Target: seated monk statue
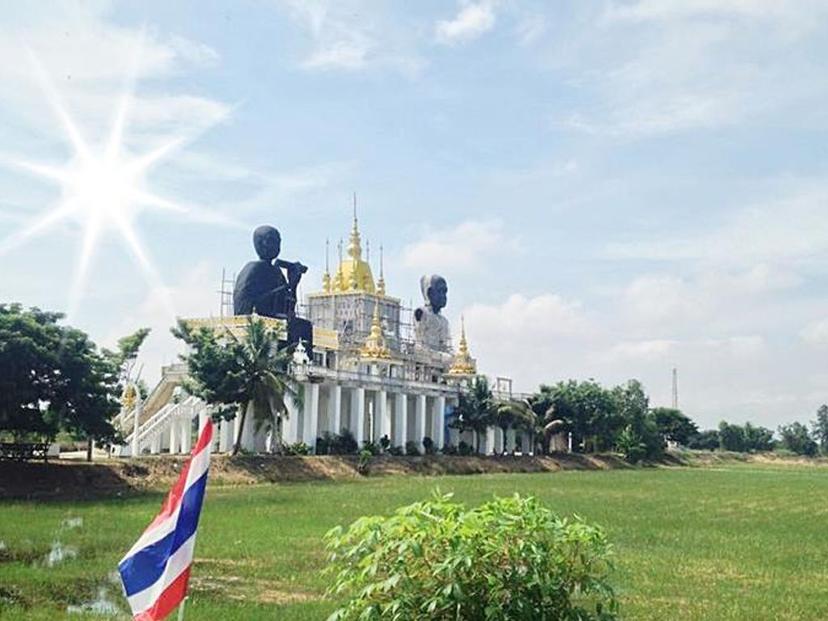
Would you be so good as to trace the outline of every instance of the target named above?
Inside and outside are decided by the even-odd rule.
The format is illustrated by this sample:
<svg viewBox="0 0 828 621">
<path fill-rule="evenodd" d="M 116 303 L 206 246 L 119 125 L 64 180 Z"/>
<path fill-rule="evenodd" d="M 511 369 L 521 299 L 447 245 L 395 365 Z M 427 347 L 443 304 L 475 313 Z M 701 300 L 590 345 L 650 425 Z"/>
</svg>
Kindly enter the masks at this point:
<svg viewBox="0 0 828 621">
<path fill-rule="evenodd" d="M 236 279 L 233 296 L 234 315 L 247 315 L 255 313 L 262 316 L 287 319 L 287 343 L 292 344 L 302 343 L 306 351 L 313 352 L 313 334 L 311 322 L 295 316 L 296 294 L 298 283 L 308 268 L 298 262 L 289 262 L 278 259 L 281 248 L 281 238 L 277 229 L 271 226 L 261 226 L 255 229 L 253 236 L 254 247 L 260 260 L 248 262 L 241 271 Z M 287 278 L 283 272 L 283 268 L 287 273 Z"/>
<path fill-rule="evenodd" d="M 450 349 L 450 332 L 448 320 L 439 312 L 446 306 L 448 289 L 446 280 L 438 275 L 422 276 L 420 282 L 421 288 L 426 304 L 414 311 L 415 328 L 415 341 L 417 345 L 433 350 L 449 353 Z"/>
</svg>

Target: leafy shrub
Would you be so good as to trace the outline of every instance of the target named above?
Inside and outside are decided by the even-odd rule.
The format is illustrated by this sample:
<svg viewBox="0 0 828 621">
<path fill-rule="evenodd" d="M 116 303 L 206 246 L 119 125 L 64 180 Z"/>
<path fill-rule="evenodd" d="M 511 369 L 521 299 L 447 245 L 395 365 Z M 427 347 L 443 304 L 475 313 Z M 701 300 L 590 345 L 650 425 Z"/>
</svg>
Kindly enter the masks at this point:
<svg viewBox="0 0 828 621">
<path fill-rule="evenodd" d="M 383 435 L 379 442 L 379 445 L 382 452 L 387 452 L 391 445 L 391 441 L 388 435 Z"/>
<path fill-rule="evenodd" d="M 405 445 L 405 453 L 408 455 L 420 455 L 420 449 L 418 443 L 413 441 L 407 441 Z"/>
<path fill-rule="evenodd" d="M 635 433 L 629 425 L 620 432 L 616 441 L 616 445 L 617 449 L 627 461 L 634 464 L 639 462 L 647 456 L 647 447 L 639 434 Z"/>
<path fill-rule="evenodd" d="M 469 511 L 463 505 L 451 502 L 451 495 L 435 495 L 432 500 L 400 508 L 391 517 L 362 517 L 345 530 L 338 526 L 325 536 L 330 558 L 328 573 L 334 578 L 328 594 L 347 601 L 328 621 L 349 621 L 375 619 L 455 621 L 459 620 L 606 621 L 616 619 L 617 607 L 608 579 L 610 547 L 603 530 L 577 519 L 570 520 L 557 517 L 534 498 L 518 496 L 494 500 Z"/>
<path fill-rule="evenodd" d="M 363 448 L 358 455 L 357 471 L 362 475 L 367 475 L 369 471 L 371 461 L 375 454 L 368 450 Z"/>
<path fill-rule="evenodd" d="M 294 444 L 289 444 L 284 446 L 284 454 L 289 456 L 306 455 L 310 454 L 310 447 L 303 442 L 298 442 Z"/>
<path fill-rule="evenodd" d="M 443 448 L 441 452 L 445 455 L 456 455 L 458 454 L 458 450 L 455 446 L 450 444 L 446 444 Z"/>
<path fill-rule="evenodd" d="M 424 449 L 426 455 L 433 455 L 435 452 L 435 448 L 433 440 L 429 436 L 425 436 L 422 441 Z"/>
<path fill-rule="evenodd" d="M 400 456 L 404 455 L 404 450 L 402 446 L 390 446 L 387 451 L 389 455 L 396 456 Z"/>
<path fill-rule="evenodd" d="M 375 456 L 380 454 L 381 450 L 380 446 L 373 442 L 365 442 L 362 448 L 359 452 L 360 455 L 367 450 L 371 455 Z"/>
<path fill-rule="evenodd" d="M 463 456 L 467 456 L 472 455 L 475 453 L 473 446 L 466 442 L 461 440 L 458 445 L 457 450 L 458 448 L 458 454 Z"/>
<path fill-rule="evenodd" d="M 321 438 L 317 438 L 317 454 L 340 455 L 358 454 L 358 445 L 352 433 L 348 429 L 343 429 L 341 434 L 333 434 L 329 432 L 325 432 Z"/>
</svg>

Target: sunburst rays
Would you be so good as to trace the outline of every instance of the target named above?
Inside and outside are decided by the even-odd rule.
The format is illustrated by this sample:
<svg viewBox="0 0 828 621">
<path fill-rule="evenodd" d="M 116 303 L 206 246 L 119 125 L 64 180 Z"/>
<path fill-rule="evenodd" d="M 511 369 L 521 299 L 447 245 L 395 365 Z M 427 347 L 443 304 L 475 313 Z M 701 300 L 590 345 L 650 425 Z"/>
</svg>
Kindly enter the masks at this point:
<svg viewBox="0 0 828 621">
<path fill-rule="evenodd" d="M 63 131 L 63 138 L 73 151 L 69 160 L 60 166 L 21 159 L 2 159 L 0 163 L 59 186 L 61 193 L 61 200 L 0 241 L 0 257 L 67 220 L 74 220 L 81 226 L 81 235 L 68 302 L 68 316 L 73 317 L 80 305 L 98 243 L 104 235 L 114 234 L 122 240 L 127 251 L 148 285 L 160 291 L 170 316 L 176 314 L 171 297 L 135 228 L 134 219 L 144 210 L 171 213 L 191 220 L 236 227 L 241 225 L 232 219 L 200 207 L 189 205 L 158 195 L 149 187 L 147 176 L 152 168 L 168 158 L 188 141 L 184 136 L 172 137 L 147 153 L 133 154 L 125 147 L 124 136 L 128 129 L 129 112 L 133 104 L 133 90 L 140 59 L 140 45 L 125 80 L 125 86 L 114 113 L 107 139 L 100 145 L 92 144 L 87 140 L 63 103 L 47 72 L 33 53 L 29 51 L 35 75 Z"/>
</svg>

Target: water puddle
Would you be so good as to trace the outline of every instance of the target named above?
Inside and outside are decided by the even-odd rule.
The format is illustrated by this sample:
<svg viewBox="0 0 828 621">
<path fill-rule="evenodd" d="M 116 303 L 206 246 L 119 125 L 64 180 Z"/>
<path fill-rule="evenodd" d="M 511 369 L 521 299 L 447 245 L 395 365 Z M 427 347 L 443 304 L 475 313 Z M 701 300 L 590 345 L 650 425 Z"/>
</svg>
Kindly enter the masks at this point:
<svg viewBox="0 0 828 621">
<path fill-rule="evenodd" d="M 123 611 L 110 599 L 107 587 L 99 587 L 96 599 L 79 605 L 71 605 L 67 607 L 67 614 L 86 614 L 105 615 L 109 616 L 118 615 Z"/>
<path fill-rule="evenodd" d="M 64 561 L 76 558 L 78 554 L 77 548 L 70 546 L 65 546 L 58 540 L 53 542 L 52 547 L 49 553 L 46 557 L 45 562 L 46 566 L 51 568 L 64 562 Z"/>
</svg>

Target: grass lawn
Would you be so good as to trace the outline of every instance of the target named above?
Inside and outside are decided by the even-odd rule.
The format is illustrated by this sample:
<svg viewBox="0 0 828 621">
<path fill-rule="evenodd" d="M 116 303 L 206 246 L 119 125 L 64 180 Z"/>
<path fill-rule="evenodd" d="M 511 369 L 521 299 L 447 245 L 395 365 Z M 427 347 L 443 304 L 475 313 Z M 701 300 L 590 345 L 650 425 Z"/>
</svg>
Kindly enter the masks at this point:
<svg viewBox="0 0 828 621">
<path fill-rule="evenodd" d="M 616 551 L 615 579 L 625 619 L 828 619 L 828 469 L 814 467 L 731 465 L 720 468 L 691 468 L 573 472 L 429 478 L 391 477 L 345 482 L 235 488 L 209 487 L 196 550 L 196 564 L 186 618 L 231 621 L 324 619 L 334 606 L 322 598 L 327 579 L 319 572 L 325 564 L 321 538 L 328 529 L 366 514 L 383 513 L 427 496 L 435 486 L 470 504 L 517 492 L 537 495 L 560 514 L 576 513 L 607 528 Z M 126 609 L 111 575 L 117 562 L 158 510 L 161 495 L 78 503 L 0 502 L 0 619 L 80 619 L 66 607 L 95 601 L 99 595 Z M 46 559 L 58 540 L 70 556 L 50 566 Z M 123 613 L 109 618 L 129 618 Z"/>
</svg>

